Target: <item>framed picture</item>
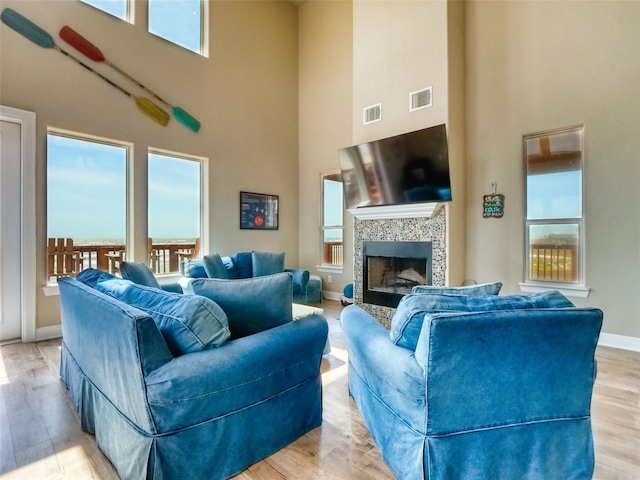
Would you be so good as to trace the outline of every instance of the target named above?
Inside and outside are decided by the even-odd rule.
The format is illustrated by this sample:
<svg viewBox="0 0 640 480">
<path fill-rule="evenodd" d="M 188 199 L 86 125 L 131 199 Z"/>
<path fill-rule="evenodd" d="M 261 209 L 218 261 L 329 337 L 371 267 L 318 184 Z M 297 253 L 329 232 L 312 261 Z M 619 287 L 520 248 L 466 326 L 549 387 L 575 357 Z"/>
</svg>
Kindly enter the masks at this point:
<svg viewBox="0 0 640 480">
<path fill-rule="evenodd" d="M 277 195 L 262 194 L 246 192 L 240 192 L 240 229 L 247 229 L 272 230 L 278 230 L 278 220 L 279 198 Z"/>
</svg>

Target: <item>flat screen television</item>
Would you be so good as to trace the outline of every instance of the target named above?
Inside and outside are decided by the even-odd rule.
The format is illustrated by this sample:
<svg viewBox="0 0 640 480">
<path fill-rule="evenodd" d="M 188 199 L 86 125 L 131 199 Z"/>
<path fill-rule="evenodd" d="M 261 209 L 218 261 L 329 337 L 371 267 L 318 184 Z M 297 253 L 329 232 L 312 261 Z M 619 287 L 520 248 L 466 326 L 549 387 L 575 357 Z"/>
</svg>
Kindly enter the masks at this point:
<svg viewBox="0 0 640 480">
<path fill-rule="evenodd" d="M 444 124 L 431 127 L 338 150 L 346 208 L 392 205 L 423 202 L 444 202 L 452 200 L 449 169 L 446 128 Z"/>
</svg>

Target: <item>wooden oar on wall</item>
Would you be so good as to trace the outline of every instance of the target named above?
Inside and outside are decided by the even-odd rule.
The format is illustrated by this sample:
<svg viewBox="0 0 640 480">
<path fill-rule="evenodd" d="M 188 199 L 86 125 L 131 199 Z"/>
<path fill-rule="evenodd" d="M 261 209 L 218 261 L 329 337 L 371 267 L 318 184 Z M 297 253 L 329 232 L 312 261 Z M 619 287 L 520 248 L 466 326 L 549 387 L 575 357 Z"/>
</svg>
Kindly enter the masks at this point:
<svg viewBox="0 0 640 480">
<path fill-rule="evenodd" d="M 146 98 L 138 98 L 79 60 L 55 44 L 52 37 L 45 31 L 17 12 L 9 8 L 5 8 L 0 15 L 1 21 L 31 41 L 44 48 L 53 48 L 80 65 L 129 97 L 134 100 L 139 110 L 160 124 L 166 126 L 169 120 L 169 114 L 155 104 L 150 100 Z"/>
<path fill-rule="evenodd" d="M 104 57 L 100 49 L 69 26 L 64 26 L 59 33 L 60 37 L 76 49 L 87 57 L 97 62 L 103 62 L 125 77 L 125 78 L 134 83 L 156 99 L 161 102 L 172 111 L 173 116 L 180 122 L 196 133 L 200 127 L 200 122 L 180 107 L 172 106 L 162 98 Z"/>
</svg>

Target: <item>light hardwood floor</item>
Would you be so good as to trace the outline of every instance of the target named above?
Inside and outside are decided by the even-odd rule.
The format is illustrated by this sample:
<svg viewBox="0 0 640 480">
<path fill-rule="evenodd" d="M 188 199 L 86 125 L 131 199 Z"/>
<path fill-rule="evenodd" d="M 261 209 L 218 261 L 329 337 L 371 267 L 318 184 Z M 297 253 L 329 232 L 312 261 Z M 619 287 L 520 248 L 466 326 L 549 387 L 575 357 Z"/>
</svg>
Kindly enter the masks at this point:
<svg viewBox="0 0 640 480">
<path fill-rule="evenodd" d="M 75 411 L 58 376 L 60 352 L 60 339 L 27 344 L 13 344 L 0 347 L 0 479 L 118 479 L 117 475 L 109 462 L 99 450 L 92 435 L 81 431 Z M 277 480 L 281 479 L 328 480 L 381 480 L 394 478 L 382 459 L 347 391 L 347 357 L 345 342 L 339 322 L 341 307 L 338 302 L 325 301 L 323 305 L 330 328 L 331 353 L 322 362 L 324 414 L 323 424 L 285 448 L 236 476 L 235 480 Z M 640 353 L 602 347 L 597 350 L 598 374 L 593 400 L 592 411 L 596 456 L 596 472 L 594 478 L 600 480 L 640 480 Z"/>
</svg>

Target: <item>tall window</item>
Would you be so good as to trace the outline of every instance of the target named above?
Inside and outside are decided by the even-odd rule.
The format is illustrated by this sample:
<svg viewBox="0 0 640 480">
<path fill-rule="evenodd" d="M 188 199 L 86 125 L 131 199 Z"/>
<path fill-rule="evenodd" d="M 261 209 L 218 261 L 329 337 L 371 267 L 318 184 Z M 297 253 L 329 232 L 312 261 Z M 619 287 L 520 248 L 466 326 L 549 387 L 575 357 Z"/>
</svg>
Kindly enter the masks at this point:
<svg viewBox="0 0 640 480">
<path fill-rule="evenodd" d="M 128 0 L 81 0 L 82 2 L 92 6 L 123 20 L 128 21 L 129 19 L 129 4 Z"/>
<path fill-rule="evenodd" d="M 572 284 L 583 284 L 584 245 L 583 178 L 583 126 L 524 136 L 524 143 L 526 166 L 526 230 L 527 252 L 527 282 L 548 282 Z"/>
<path fill-rule="evenodd" d="M 199 257 L 199 245 L 201 234 L 201 209 L 202 195 L 201 190 L 202 164 L 200 160 L 151 151 L 148 160 L 148 204 L 149 264 L 156 273 L 174 272 L 178 270 L 179 263 L 182 259 Z"/>
<path fill-rule="evenodd" d="M 106 270 L 110 269 L 109 256 L 125 249 L 127 205 L 127 161 L 129 153 L 129 145 L 87 137 L 71 136 L 62 133 L 50 131 L 47 136 L 47 229 L 49 256 L 49 278 L 67 274 L 74 274 L 83 269 L 90 267 Z M 66 248 L 68 243 L 72 245 L 71 252 L 54 255 L 52 251 Z M 64 245 L 58 245 L 58 239 L 63 239 Z M 60 262 L 68 264 L 63 268 Z"/>
<path fill-rule="evenodd" d="M 149 32 L 187 49 L 200 54 L 204 54 L 204 41 L 205 27 L 204 2 L 200 0 L 148 0 L 148 10 Z"/>
<path fill-rule="evenodd" d="M 328 266 L 343 266 L 343 195 L 341 174 L 337 172 L 322 174 L 322 264 Z"/>
</svg>

